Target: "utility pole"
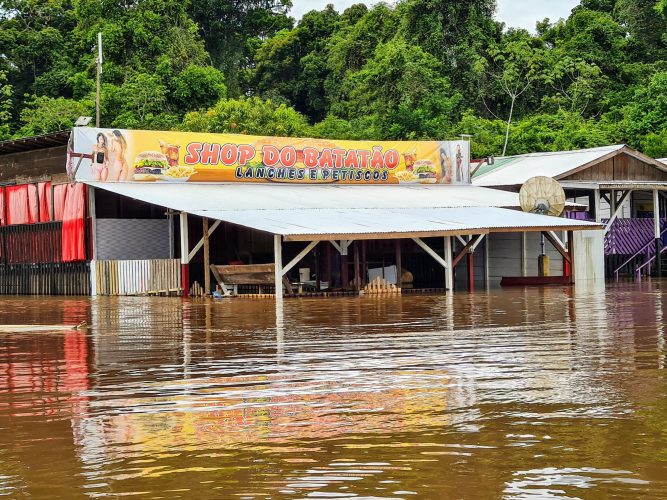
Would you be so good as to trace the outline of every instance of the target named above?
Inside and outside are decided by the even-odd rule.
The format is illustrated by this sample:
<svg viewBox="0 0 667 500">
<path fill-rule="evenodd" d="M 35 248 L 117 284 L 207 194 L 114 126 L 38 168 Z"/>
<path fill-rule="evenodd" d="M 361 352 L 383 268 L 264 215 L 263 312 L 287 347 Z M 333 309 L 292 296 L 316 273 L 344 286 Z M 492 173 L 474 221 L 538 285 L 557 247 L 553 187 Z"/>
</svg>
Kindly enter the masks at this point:
<svg viewBox="0 0 667 500">
<path fill-rule="evenodd" d="M 468 172 L 466 177 L 469 183 L 472 183 L 472 168 L 471 164 L 472 154 L 472 139 L 475 135 L 467 134 L 460 134 L 461 140 L 468 142 Z"/>
<path fill-rule="evenodd" d="M 96 117 L 95 124 L 96 128 L 100 128 L 100 101 L 101 85 L 102 65 L 103 61 L 102 50 L 102 33 L 98 31 L 98 54 L 96 60 L 96 71 L 97 75 L 96 84 Z"/>
</svg>

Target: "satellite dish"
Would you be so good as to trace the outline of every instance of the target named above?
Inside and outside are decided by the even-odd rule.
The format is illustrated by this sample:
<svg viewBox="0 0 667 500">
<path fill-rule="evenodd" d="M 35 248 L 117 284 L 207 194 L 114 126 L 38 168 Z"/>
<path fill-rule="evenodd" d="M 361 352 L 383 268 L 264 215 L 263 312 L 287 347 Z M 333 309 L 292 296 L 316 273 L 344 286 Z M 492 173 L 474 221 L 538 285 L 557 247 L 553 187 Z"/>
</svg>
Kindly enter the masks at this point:
<svg viewBox="0 0 667 500">
<path fill-rule="evenodd" d="M 529 179 L 522 187 L 519 194 L 521 208 L 526 212 L 544 215 L 556 216 L 560 216 L 563 212 L 565 208 L 566 196 L 562 186 L 555 180 L 549 177 L 541 176 Z"/>
</svg>

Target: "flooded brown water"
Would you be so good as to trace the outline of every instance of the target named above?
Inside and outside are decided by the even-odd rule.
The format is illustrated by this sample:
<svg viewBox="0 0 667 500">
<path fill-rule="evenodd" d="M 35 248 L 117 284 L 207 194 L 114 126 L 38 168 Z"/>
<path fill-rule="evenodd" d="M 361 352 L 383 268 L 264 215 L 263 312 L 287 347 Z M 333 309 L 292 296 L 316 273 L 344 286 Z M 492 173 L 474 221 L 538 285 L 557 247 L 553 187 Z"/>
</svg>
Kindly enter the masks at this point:
<svg viewBox="0 0 667 500">
<path fill-rule="evenodd" d="M 277 315 L 273 301 L 221 301 L 210 303 L 172 299 L 1 299 L 0 324 L 74 325 L 87 319 L 89 330 L 8 330 L 0 334 L 0 493 L 11 497 L 270 498 L 667 498 L 667 389 L 664 321 L 667 284 L 620 285 L 592 292 L 559 288 L 502 291 L 469 295 L 286 301 Z"/>
</svg>

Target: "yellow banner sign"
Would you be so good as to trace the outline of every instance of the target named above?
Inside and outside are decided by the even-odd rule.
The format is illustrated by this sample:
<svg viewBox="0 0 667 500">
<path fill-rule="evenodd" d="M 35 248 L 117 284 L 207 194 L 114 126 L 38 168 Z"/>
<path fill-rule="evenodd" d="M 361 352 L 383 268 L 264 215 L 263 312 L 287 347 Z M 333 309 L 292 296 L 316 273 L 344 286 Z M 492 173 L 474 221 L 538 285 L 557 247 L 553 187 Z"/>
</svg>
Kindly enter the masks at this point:
<svg viewBox="0 0 667 500">
<path fill-rule="evenodd" d="M 241 135 L 102 129 L 76 127 L 73 132 L 73 147 L 69 153 L 68 170 L 76 172 L 76 179 L 104 182 L 243 182 L 371 184 L 470 184 L 469 143 L 465 141 L 424 142 L 420 141 L 387 142 L 267 137 Z"/>
</svg>

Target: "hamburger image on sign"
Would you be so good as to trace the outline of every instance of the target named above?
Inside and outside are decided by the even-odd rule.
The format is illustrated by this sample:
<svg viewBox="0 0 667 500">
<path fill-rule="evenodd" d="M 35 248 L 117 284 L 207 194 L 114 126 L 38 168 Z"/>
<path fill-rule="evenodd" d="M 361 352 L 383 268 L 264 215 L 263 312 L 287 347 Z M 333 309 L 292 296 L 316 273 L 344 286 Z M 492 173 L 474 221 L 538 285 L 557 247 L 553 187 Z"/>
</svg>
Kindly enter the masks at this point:
<svg viewBox="0 0 667 500">
<path fill-rule="evenodd" d="M 163 153 L 156 151 L 146 151 L 137 155 L 134 164 L 134 170 L 133 179 L 136 181 L 152 181 L 157 180 L 159 175 L 163 174 L 164 170 L 169 169 L 169 163 L 167 158 Z"/>
<path fill-rule="evenodd" d="M 420 183 L 437 183 L 437 169 L 434 163 L 430 160 L 419 160 L 414 163 L 413 169 L 413 173 L 418 177 Z"/>
</svg>

